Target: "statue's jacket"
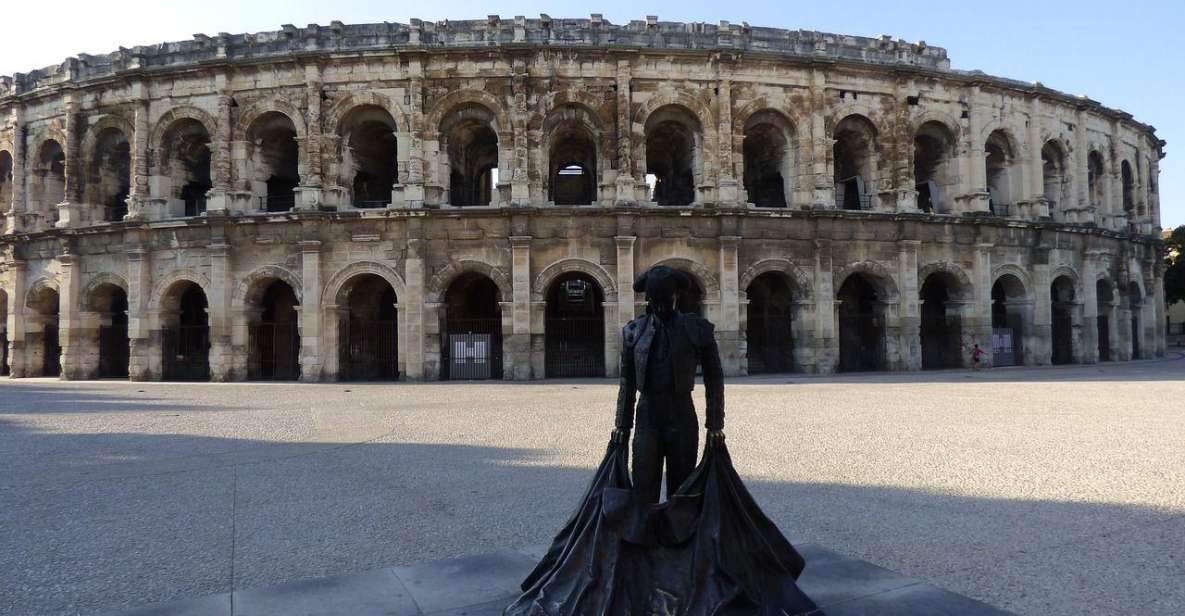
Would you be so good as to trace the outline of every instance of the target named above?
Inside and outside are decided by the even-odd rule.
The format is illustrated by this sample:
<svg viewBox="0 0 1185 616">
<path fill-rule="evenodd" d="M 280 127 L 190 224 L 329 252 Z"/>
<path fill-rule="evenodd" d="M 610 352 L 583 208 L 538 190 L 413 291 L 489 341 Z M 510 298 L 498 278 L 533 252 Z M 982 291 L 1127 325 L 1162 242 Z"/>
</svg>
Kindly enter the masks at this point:
<svg viewBox="0 0 1185 616">
<path fill-rule="evenodd" d="M 697 366 L 701 367 L 707 402 L 705 427 L 710 430 L 722 430 L 724 423 L 723 372 L 712 323 L 697 314 L 676 312 L 668 324 L 657 325 L 658 316 L 649 313 L 631 321 L 623 330 L 623 345 L 620 370 L 620 383 L 616 414 L 616 428 L 632 429 L 637 395 L 640 391 L 646 396 L 648 367 L 651 360 L 651 348 L 657 326 L 666 327 L 670 345 L 669 360 L 672 364 L 672 380 L 674 392 L 690 394 L 695 386 Z"/>
</svg>

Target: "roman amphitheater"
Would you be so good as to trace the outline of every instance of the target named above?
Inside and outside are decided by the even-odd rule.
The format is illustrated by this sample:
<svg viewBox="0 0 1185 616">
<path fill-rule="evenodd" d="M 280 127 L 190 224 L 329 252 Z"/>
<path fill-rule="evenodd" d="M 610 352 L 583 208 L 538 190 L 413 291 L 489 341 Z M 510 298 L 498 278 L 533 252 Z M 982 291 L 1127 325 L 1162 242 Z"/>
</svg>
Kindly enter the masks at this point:
<svg viewBox="0 0 1185 616">
<path fill-rule="evenodd" d="M 945 50 L 918 42 L 719 24 L 544 17 L 295 27 L 257 34 L 221 34 L 68 59 L 60 65 L 0 79 L 0 309 L 5 371 L 13 377 L 172 379 L 516 379 L 616 375 L 621 327 L 644 308 L 630 283 L 648 267 L 664 263 L 687 272 L 695 282 L 679 303 L 713 320 L 728 374 L 908 370 L 967 366 L 976 343 L 996 365 L 1114 361 L 1165 354 L 1157 179 L 1164 143 L 1132 115 L 1040 85 L 952 69 Z"/>
</svg>

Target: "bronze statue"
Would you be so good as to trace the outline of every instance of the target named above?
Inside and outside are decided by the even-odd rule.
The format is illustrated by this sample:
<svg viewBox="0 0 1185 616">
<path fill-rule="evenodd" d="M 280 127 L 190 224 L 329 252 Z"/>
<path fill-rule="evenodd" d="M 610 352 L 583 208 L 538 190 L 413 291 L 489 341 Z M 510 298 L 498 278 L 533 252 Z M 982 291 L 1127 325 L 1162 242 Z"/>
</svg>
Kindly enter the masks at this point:
<svg viewBox="0 0 1185 616">
<path fill-rule="evenodd" d="M 547 554 L 522 584 L 523 595 L 504 610 L 504 616 L 720 616 L 785 616 L 822 614 L 795 583 L 806 563 L 754 501 L 733 468 L 723 433 L 723 376 L 712 324 L 698 315 L 680 312 L 676 297 L 690 283 L 684 274 L 665 267 L 655 267 L 638 280 L 633 289 L 646 295 L 648 313 L 625 326 L 615 428 L 604 458 L 574 515 L 557 534 Z M 697 366 L 702 369 L 707 401 L 706 420 L 708 435 L 702 461 L 695 466 L 699 429 L 692 399 Z M 663 466 L 667 469 L 667 501 L 658 505 Z M 634 428 L 632 483 L 627 457 L 630 428 Z"/>
</svg>

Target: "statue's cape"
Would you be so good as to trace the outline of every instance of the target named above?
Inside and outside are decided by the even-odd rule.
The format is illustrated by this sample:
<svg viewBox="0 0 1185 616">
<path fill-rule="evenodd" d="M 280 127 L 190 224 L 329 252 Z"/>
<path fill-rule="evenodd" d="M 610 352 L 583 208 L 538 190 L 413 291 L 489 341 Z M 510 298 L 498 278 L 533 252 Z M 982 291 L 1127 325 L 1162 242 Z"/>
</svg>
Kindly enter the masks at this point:
<svg viewBox="0 0 1185 616">
<path fill-rule="evenodd" d="M 546 555 L 522 584 L 523 595 L 504 611 L 504 616 L 784 616 L 821 613 L 795 583 L 805 564 L 798 552 L 758 507 L 734 469 L 724 443 L 707 445 L 702 461 L 670 500 L 658 506 L 639 503 L 633 498 L 628 471 L 627 446 L 611 442 L 576 512 L 555 538 Z"/>
</svg>

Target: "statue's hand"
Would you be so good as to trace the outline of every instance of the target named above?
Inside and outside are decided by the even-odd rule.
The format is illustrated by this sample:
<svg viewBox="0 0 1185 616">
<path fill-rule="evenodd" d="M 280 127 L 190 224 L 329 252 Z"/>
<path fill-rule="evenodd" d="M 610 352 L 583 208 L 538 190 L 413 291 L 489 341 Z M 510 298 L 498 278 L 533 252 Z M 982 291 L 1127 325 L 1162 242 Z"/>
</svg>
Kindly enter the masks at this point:
<svg viewBox="0 0 1185 616">
<path fill-rule="evenodd" d="M 725 441 L 725 435 L 723 430 L 709 430 L 707 434 L 707 444 L 711 446 L 723 444 Z"/>
<path fill-rule="evenodd" d="M 619 444 L 628 444 L 630 436 L 630 430 L 621 428 L 616 428 L 612 434 L 612 442 Z"/>
</svg>

